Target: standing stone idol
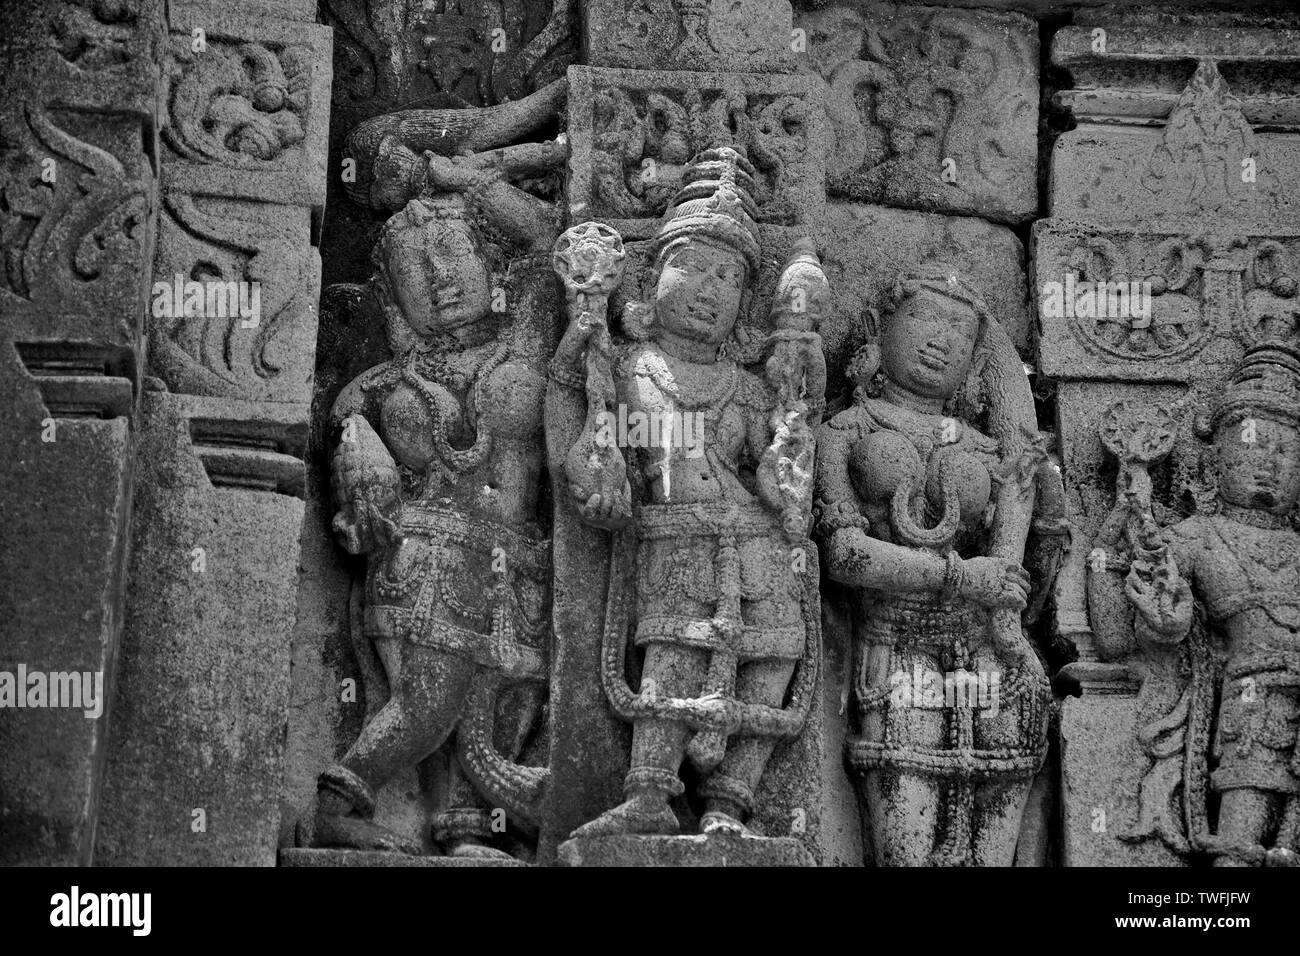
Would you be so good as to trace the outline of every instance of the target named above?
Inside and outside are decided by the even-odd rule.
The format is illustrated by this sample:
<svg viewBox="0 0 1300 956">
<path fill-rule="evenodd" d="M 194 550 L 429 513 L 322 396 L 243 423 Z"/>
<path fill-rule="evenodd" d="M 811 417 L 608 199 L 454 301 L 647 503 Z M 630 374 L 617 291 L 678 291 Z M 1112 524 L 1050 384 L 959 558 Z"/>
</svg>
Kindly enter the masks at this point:
<svg viewBox="0 0 1300 956">
<path fill-rule="evenodd" d="M 621 241 L 609 227 L 589 222 L 568 231 L 557 248 L 557 266 L 568 287 L 570 322 L 550 369 L 559 400 L 547 412 L 557 493 L 572 496 L 584 521 L 615 532 L 602 666 L 602 687 L 615 712 L 634 727 L 624 802 L 575 830 L 575 840 L 626 834 L 676 835 L 681 827 L 670 802 L 685 791 L 680 768 L 688 759 L 700 778 L 701 833 L 746 836 L 760 782 L 776 744 L 801 733 L 816 680 L 820 640 L 815 551 L 807 536 L 811 520 L 812 426 L 820 416 L 825 372 L 813 314 L 829 301 L 823 275 L 811 250 L 801 247 L 778 290 L 797 313 L 766 342 L 767 380 L 741 366 L 733 331 L 748 302 L 761 259 L 748 162 L 730 147 L 703 151 L 693 162 L 654 239 L 653 301 L 628 305 L 621 329 L 630 341 L 615 345 L 606 324 L 606 302 L 620 279 Z M 612 422 L 642 414 L 661 427 L 626 435 L 621 448 L 610 436 Z M 626 671 L 628 642 L 644 651 L 638 691 L 632 691 Z"/>
<path fill-rule="evenodd" d="M 1021 564 L 1034 506 L 1034 475 L 1042 461 L 1029 387 L 1011 342 L 969 282 L 949 265 L 932 265 L 899 282 L 878 339 L 859 349 L 850 371 L 857 385 L 853 405 L 820 428 L 818 439 L 818 528 L 831 578 L 860 590 L 854 647 L 857 735 L 848 741 L 848 757 L 865 799 L 877 861 L 883 865 L 1011 865 L 1030 784 L 1045 757 L 1048 690 L 1042 666 L 1022 630 L 1019 611 L 1026 606 L 1031 583 Z"/>
<path fill-rule="evenodd" d="M 515 763 L 527 740 L 536 733 L 544 697 L 550 629 L 550 559 L 541 501 L 543 458 L 542 415 L 548 359 L 557 329 L 554 279 L 548 253 L 555 234 L 554 210 L 467 159 L 450 160 L 426 152 L 426 191 L 389 219 L 374 250 L 375 281 L 394 358 L 359 375 L 337 398 L 331 419 L 342 435 L 334 453 L 335 533 L 347 551 L 367 557 L 361 627 L 387 674 L 388 701 L 372 715 L 347 753 L 320 776 L 314 845 L 419 851 L 372 820 L 377 787 L 446 744 L 454 749 L 448 805 L 434 820 L 433 839 L 451 856 L 491 859 L 507 856 L 490 842 L 503 830 L 500 810 L 515 826 L 534 826 L 546 781 L 546 769 Z M 524 247 L 511 261 L 503 286 L 494 286 L 482 222 Z"/>
<path fill-rule="evenodd" d="M 1300 865 L 1300 637 L 1300 539 L 1295 524 L 1300 493 L 1300 352 L 1293 346 L 1272 342 L 1249 349 L 1235 370 L 1207 425 L 1213 444 L 1209 482 L 1212 507 L 1164 530 L 1133 562 L 1125 590 L 1136 615 L 1136 639 L 1160 649 L 1183 646 L 1176 666 L 1183 687 L 1170 712 L 1159 714 L 1138 733 L 1151 762 L 1140 790 L 1140 820 L 1126 840 L 1160 839 L 1177 852 L 1210 854 L 1217 866 Z M 1142 529 L 1155 526 L 1149 507 L 1134 507 L 1132 518 Z M 1209 790 L 1218 795 L 1217 828 L 1211 825 Z"/>
</svg>

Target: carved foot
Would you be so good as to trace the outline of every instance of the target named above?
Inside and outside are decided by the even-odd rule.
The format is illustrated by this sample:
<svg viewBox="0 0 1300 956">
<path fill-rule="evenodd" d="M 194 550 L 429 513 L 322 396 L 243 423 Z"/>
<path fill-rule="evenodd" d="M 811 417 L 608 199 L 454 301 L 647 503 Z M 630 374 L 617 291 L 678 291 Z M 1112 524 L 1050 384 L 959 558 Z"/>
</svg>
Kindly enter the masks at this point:
<svg viewBox="0 0 1300 956">
<path fill-rule="evenodd" d="M 1265 866 L 1272 867 L 1300 867 L 1300 854 L 1286 847 L 1276 847 L 1268 850 L 1265 856 Z"/>
<path fill-rule="evenodd" d="M 746 837 L 756 837 L 758 836 L 734 816 L 719 810 L 712 810 L 705 813 L 701 819 L 700 832 L 705 835 L 724 835 Z"/>
<path fill-rule="evenodd" d="M 447 856 L 458 858 L 490 860 L 510 860 L 514 859 L 509 853 L 480 843 L 470 842 L 462 842 L 451 847 L 448 851 Z"/>
<path fill-rule="evenodd" d="M 583 838 L 630 834 L 653 835 L 676 835 L 679 831 L 678 819 L 669 806 L 655 795 L 637 795 L 573 831 L 572 838 Z"/>
<path fill-rule="evenodd" d="M 328 815 L 322 815 L 316 819 L 313 832 L 306 842 L 314 848 L 337 848 L 394 852 L 417 856 L 423 852 L 418 844 L 378 824 L 357 817 Z"/>
</svg>

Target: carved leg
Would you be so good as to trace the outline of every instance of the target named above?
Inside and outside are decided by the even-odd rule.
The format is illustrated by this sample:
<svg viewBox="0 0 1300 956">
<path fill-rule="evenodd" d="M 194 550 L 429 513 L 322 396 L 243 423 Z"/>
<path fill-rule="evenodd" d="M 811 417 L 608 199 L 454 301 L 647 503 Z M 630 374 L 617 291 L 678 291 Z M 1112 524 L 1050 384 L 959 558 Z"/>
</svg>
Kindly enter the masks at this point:
<svg viewBox="0 0 1300 956">
<path fill-rule="evenodd" d="M 951 745 L 946 710 L 927 705 L 925 675 L 942 674 L 936 656 L 916 650 L 903 651 L 884 644 L 872 644 L 863 649 L 866 658 L 856 691 L 859 704 L 866 698 L 873 701 L 861 714 L 862 739 L 885 744 L 894 752 L 916 748 L 941 749 Z M 884 766 L 869 769 L 860 779 L 860 794 L 866 802 L 877 866 L 933 866 L 933 855 L 940 841 L 946 785 L 940 777 L 890 765 L 888 756 Z"/>
<path fill-rule="evenodd" d="M 457 758 L 449 761 L 448 799 L 447 809 L 437 814 L 432 823 L 433 838 L 449 856 L 480 858 L 510 858 L 509 853 L 489 845 L 501 829 L 498 823 L 505 808 L 496 806 L 480 792 L 463 770 Z M 535 683 L 510 686 L 502 690 L 494 716 L 495 748 L 508 760 L 516 760 L 537 724 L 542 702 L 542 685 Z M 463 721 L 458 730 L 459 735 L 470 732 Z"/>
<path fill-rule="evenodd" d="M 730 740 L 724 760 L 707 779 L 700 790 L 706 801 L 706 811 L 701 821 L 701 833 L 725 832 L 752 835 L 743 823 L 752 812 L 755 793 L 775 746 L 775 739 L 759 737 L 738 737 Z M 739 668 L 736 685 L 737 698 L 746 702 L 780 707 L 794 672 L 795 661 L 760 661 L 743 664 Z"/>
<path fill-rule="evenodd" d="M 932 854 L 938 843 L 944 792 L 942 782 L 933 776 L 889 769 L 878 769 L 867 772 L 863 777 L 862 790 L 867 805 L 877 866 L 927 867 L 933 865 Z"/>
<path fill-rule="evenodd" d="M 341 761 L 321 775 L 315 831 L 311 841 L 316 846 L 342 846 L 419 853 L 419 848 L 368 819 L 374 814 L 374 792 L 402 768 L 419 762 L 445 743 L 460 716 L 475 665 L 469 660 L 407 642 L 402 644 L 400 678 L 387 703 L 363 729 Z"/>
<path fill-rule="evenodd" d="M 1222 791 L 1216 842 L 1222 845 L 1222 851 L 1217 854 L 1214 861 L 1216 867 L 1248 866 L 1262 862 L 1262 852 L 1277 825 L 1282 807 L 1280 795 L 1272 792 L 1242 787 Z M 1254 849 L 1261 850 L 1260 854 L 1250 853 Z"/>
<path fill-rule="evenodd" d="M 679 774 L 690 730 L 683 722 L 661 719 L 642 719 L 634 724 L 631 766 L 625 782 L 625 802 L 574 831 L 573 837 L 590 837 L 629 833 L 676 834 L 680 828 L 677 819 L 669 804 L 671 799 L 684 791 Z M 656 643 L 647 647 L 639 692 L 644 697 L 689 698 L 698 695 L 707 671 L 708 653 L 700 650 Z"/>
<path fill-rule="evenodd" d="M 1024 812 L 1033 783 L 1033 777 L 1017 778 L 1004 783 L 985 783 L 976 788 L 973 810 L 972 833 L 973 865 L 980 866 L 1009 867 L 1013 865 Z"/>
</svg>

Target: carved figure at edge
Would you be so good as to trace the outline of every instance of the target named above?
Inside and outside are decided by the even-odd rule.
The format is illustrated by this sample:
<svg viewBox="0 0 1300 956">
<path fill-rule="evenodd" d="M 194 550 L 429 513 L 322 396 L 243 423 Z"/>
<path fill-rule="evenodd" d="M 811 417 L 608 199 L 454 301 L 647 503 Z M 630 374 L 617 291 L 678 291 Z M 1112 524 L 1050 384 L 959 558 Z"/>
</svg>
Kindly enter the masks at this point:
<svg viewBox="0 0 1300 956">
<path fill-rule="evenodd" d="M 749 164 L 730 147 L 697 155 L 654 240 L 653 302 L 630 304 L 623 317 L 624 344 L 613 345 L 604 316 L 609 293 L 618 285 L 621 242 L 610 227 L 589 223 L 568 231 L 557 249 L 557 267 L 567 282 L 571 322 L 553 361 L 547 425 L 558 495 L 569 495 L 585 521 L 615 531 L 603 650 L 602 683 L 614 711 L 634 725 L 624 802 L 574 831 L 581 838 L 618 834 L 677 834 L 680 822 L 669 802 L 685 791 L 679 768 L 687 758 L 702 777 L 700 832 L 752 835 L 745 825 L 775 744 L 800 734 L 816 680 L 820 640 L 815 551 L 807 536 L 811 518 L 812 445 L 809 425 L 820 417 L 825 371 L 814 318 L 775 323 L 786 331 L 767 340 L 766 380 L 741 366 L 733 331 L 748 302 L 760 261 Z M 639 447 L 620 448 L 600 436 L 615 404 L 698 430 L 681 442 L 664 432 Z M 789 300 L 818 313 L 830 302 L 825 279 L 806 246 L 784 277 Z M 638 692 L 631 691 L 625 671 L 628 639 L 644 651 Z"/>
<path fill-rule="evenodd" d="M 511 186 L 473 157 L 451 159 L 424 153 L 426 191 L 389 219 L 376 246 L 374 291 L 380 297 L 393 359 L 363 373 L 343 390 L 333 408 L 332 425 L 341 431 L 332 470 L 337 510 L 332 526 L 346 551 L 367 556 L 359 656 L 372 644 L 387 678 L 388 696 L 344 756 L 320 776 L 314 845 L 420 851 L 373 820 L 376 790 L 403 768 L 415 764 L 445 745 L 452 748 L 449 807 L 434 819 L 433 839 L 453 856 L 502 857 L 488 808 L 503 808 L 513 824 L 534 827 L 548 771 L 514 762 L 537 727 L 545 688 L 550 627 L 550 557 L 541 508 L 545 367 L 558 332 L 556 286 L 548 255 L 557 229 L 554 208 Z M 502 289 L 494 287 L 480 220 L 525 249 L 513 259 Z"/>
<path fill-rule="evenodd" d="M 1213 443 L 1209 458 L 1212 507 L 1158 533 L 1148 503 L 1132 495 L 1132 518 L 1148 548 L 1138 550 L 1125 590 L 1134 610 L 1137 640 L 1161 650 L 1183 647 L 1179 673 L 1187 675 L 1173 709 L 1140 729 L 1139 738 L 1152 762 L 1140 788 L 1140 822 L 1125 840 L 1158 838 L 1178 852 L 1210 854 L 1216 866 L 1300 865 L 1300 610 L 1300 536 L 1295 525 L 1300 494 L 1300 351 L 1289 345 L 1268 342 L 1247 351 L 1218 402 L 1209 423 Z M 1212 828 L 1208 800 L 1211 789 L 1218 795 L 1217 827 Z"/>
<path fill-rule="evenodd" d="M 854 700 L 858 734 L 847 742 L 847 756 L 865 799 L 877 861 L 883 865 L 1011 865 L 1031 781 L 1045 757 L 1049 691 L 1041 664 L 1022 629 L 1020 613 L 1029 598 L 1030 580 L 1021 563 L 1034 509 L 1036 473 L 1047 460 L 1036 435 L 1031 392 L 1012 344 L 971 284 L 950 266 L 935 264 L 899 282 L 878 338 L 857 351 L 850 372 L 857 385 L 852 406 L 821 427 L 818 434 L 818 532 L 831 578 L 860 590 L 856 612 Z"/>
</svg>

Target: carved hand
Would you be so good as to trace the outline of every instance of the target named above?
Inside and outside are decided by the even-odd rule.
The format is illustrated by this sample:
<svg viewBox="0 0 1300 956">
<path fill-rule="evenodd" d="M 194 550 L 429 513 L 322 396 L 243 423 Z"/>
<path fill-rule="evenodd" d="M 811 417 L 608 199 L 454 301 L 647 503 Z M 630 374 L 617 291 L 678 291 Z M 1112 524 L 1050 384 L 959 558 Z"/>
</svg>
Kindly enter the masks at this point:
<svg viewBox="0 0 1300 956">
<path fill-rule="evenodd" d="M 344 422 L 345 438 L 336 448 L 332 462 L 336 506 L 339 508 L 331 525 L 346 550 L 353 554 L 366 553 L 386 547 L 401 537 L 395 518 L 399 503 L 399 477 L 391 458 L 370 425 L 360 416 L 351 416 Z M 346 440 L 350 429 L 353 434 L 352 440 Z"/>
<path fill-rule="evenodd" d="M 1190 628 L 1194 599 L 1190 584 L 1179 572 L 1171 551 L 1165 546 L 1154 568 L 1141 561 L 1135 561 L 1126 579 L 1125 593 L 1146 626 L 1145 632 L 1139 627 L 1139 632 L 1149 639 L 1164 642 L 1175 642 L 1182 639 Z"/>
<path fill-rule="evenodd" d="M 442 156 L 428 150 L 425 155 L 428 161 L 426 180 L 427 185 L 437 191 L 448 192 L 463 192 L 472 188 L 491 176 L 462 157 L 452 157 Z"/>
<path fill-rule="evenodd" d="M 1020 564 L 1002 558 L 990 557 L 973 557 L 963 561 L 961 565 L 961 581 L 958 587 L 958 594 L 987 607 L 1021 610 L 1027 605 L 1030 582 L 1028 573 Z"/>
</svg>

